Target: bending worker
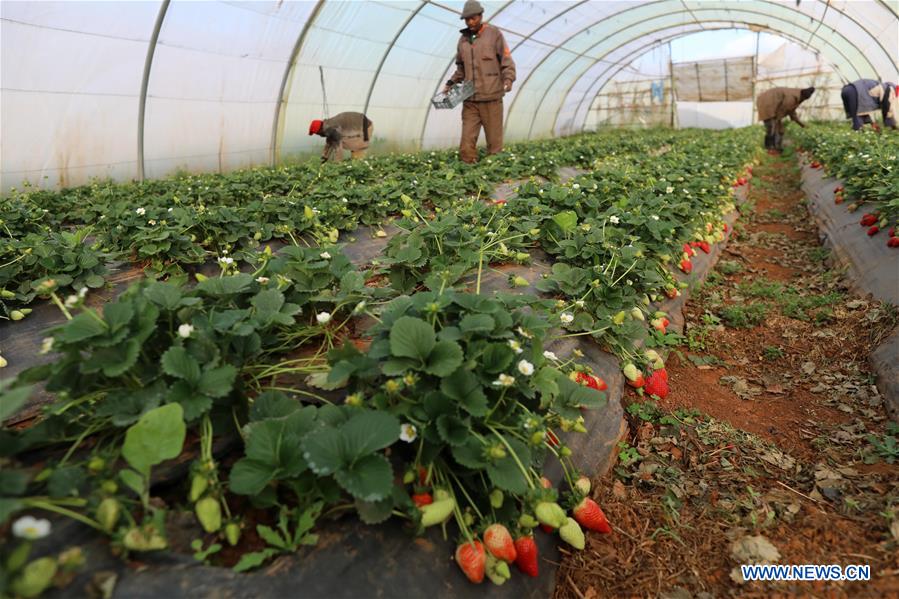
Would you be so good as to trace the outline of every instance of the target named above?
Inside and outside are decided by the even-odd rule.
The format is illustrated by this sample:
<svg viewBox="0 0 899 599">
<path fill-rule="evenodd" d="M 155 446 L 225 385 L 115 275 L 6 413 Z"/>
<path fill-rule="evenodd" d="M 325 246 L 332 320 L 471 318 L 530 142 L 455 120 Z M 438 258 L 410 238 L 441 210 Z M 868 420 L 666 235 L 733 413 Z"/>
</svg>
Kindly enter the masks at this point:
<svg viewBox="0 0 899 599">
<path fill-rule="evenodd" d="M 764 122 L 766 134 L 764 144 L 769 151 L 781 151 L 784 131 L 783 119 L 788 117 L 802 127 L 806 126 L 798 117 L 796 110 L 800 104 L 812 96 L 815 90 L 814 86 L 802 89 L 796 88 L 776 87 L 760 93 L 757 100 L 758 118 Z"/>
<path fill-rule="evenodd" d="M 373 124 L 364 114 L 357 112 L 343 112 L 331 118 L 323 120 L 314 120 L 310 123 L 309 135 L 318 135 L 327 139 L 321 160 L 322 164 L 328 160 L 339 161 L 343 160 L 343 149 L 351 150 L 352 159 L 361 159 L 369 145 L 373 130 Z"/>
<path fill-rule="evenodd" d="M 846 85 L 842 88 L 841 95 L 846 117 L 852 120 L 852 130 L 860 130 L 864 124 L 870 124 L 876 128 L 876 125 L 870 116 L 879 109 L 882 114 L 884 126 L 897 129 L 895 114 L 896 106 L 896 85 L 892 83 L 882 83 L 869 79 L 861 79 Z"/>
<path fill-rule="evenodd" d="M 444 94 L 453 84 L 472 79 L 475 89 L 474 95 L 463 102 L 462 119 L 462 132 L 460 144 L 460 159 L 467 163 L 475 163 L 478 157 L 476 144 L 483 125 L 489 154 L 499 153 L 503 147 L 503 95 L 511 90 L 516 77 L 516 72 L 509 48 L 500 30 L 483 22 L 483 7 L 476 0 L 468 0 L 463 7 L 462 17 L 467 27 L 460 31 L 461 36 L 457 45 L 456 62 L 456 71 L 446 84 Z"/>
</svg>

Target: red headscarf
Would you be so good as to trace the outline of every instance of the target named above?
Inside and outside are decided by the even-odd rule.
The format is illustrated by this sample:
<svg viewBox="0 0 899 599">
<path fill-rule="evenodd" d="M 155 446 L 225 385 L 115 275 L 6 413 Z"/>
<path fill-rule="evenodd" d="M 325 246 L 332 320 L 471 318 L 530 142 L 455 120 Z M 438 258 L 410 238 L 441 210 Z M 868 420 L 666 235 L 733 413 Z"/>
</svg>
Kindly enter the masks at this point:
<svg viewBox="0 0 899 599">
<path fill-rule="evenodd" d="M 309 127 L 309 135 L 313 135 L 318 133 L 321 129 L 323 125 L 323 120 L 312 120 Z"/>
</svg>

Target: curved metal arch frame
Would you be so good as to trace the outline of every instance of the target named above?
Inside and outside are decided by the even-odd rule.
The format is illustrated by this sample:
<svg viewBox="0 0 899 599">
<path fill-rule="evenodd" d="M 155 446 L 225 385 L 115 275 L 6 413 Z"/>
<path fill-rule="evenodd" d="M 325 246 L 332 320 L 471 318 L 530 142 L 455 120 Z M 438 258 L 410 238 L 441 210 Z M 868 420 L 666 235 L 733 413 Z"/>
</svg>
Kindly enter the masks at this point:
<svg viewBox="0 0 899 599">
<path fill-rule="evenodd" d="M 545 87 L 544 92 L 533 114 L 526 139 L 530 139 L 532 132 L 534 123 L 547 96 L 552 88 L 565 71 L 575 62 L 576 59 L 570 62 L 562 69 L 557 74 L 549 84 Z M 728 10 L 736 15 L 743 14 L 752 14 L 761 16 L 769 19 L 773 19 L 785 24 L 794 25 L 801 29 L 805 29 L 805 27 L 791 23 L 779 17 L 775 17 L 768 13 L 746 9 L 733 8 Z M 826 44 L 846 60 L 846 64 L 849 66 L 858 74 L 858 70 L 854 63 L 845 56 L 834 45 Z M 602 61 L 609 52 L 605 52 L 602 56 L 598 58 L 579 75 L 575 79 L 569 89 L 591 68 L 597 63 Z M 681 10 L 668 13 L 659 14 L 648 21 L 684 13 L 687 11 Z M 630 28 L 648 22 L 642 20 L 641 22 L 632 24 L 627 27 L 616 30 L 616 34 Z M 694 12 L 709 12 L 722 10 L 717 8 L 710 8 L 706 9 L 700 8 Z M 636 38 L 632 38 L 621 44 L 610 51 L 613 51 Z M 590 51 L 606 41 L 603 40 L 591 46 Z M 640 34 L 652 33 L 665 29 L 666 27 Z M 764 24 L 773 31 L 778 31 L 778 29 L 769 25 Z M 556 111 L 555 121 L 561 108 L 561 104 Z M 873 71 L 873 66 L 868 60 L 868 65 Z M 736 18 L 734 22 L 739 22 L 743 19 Z M 537 70 L 535 69 L 529 76 L 533 74 Z M 700 21 L 695 21 L 698 26 Z M 751 22 L 755 25 L 760 23 Z M 855 47 L 851 42 L 850 46 Z"/>
<path fill-rule="evenodd" d="M 693 18 L 695 23 L 702 29 L 701 21 L 697 20 L 695 12 L 724 10 L 720 8 L 704 8 L 690 9 L 684 5 L 682 0 L 683 9 L 659 14 L 652 17 L 653 19 L 665 16 L 689 13 Z M 520 96 L 523 89 L 527 84 L 531 77 L 555 52 L 550 52 L 532 69 L 519 88 L 519 92 L 513 100 L 507 115 L 511 116 L 517 100 Z M 753 6 L 748 8 L 730 8 L 726 10 L 737 12 L 748 12 L 761 15 L 794 25 L 798 28 L 812 32 L 810 28 L 794 22 L 789 22 L 784 19 L 759 10 L 752 10 Z M 650 2 L 637 5 L 618 12 L 612 16 L 617 17 L 631 11 L 641 9 L 654 4 L 665 3 L 670 3 L 670 0 L 660 0 L 656 2 Z M 847 64 L 858 74 L 859 72 L 854 62 L 847 57 L 826 40 L 821 39 L 825 45 L 832 48 L 845 59 Z M 556 48 L 561 49 L 570 41 L 597 24 L 594 22 L 589 26 L 581 29 L 571 35 Z M 861 29 L 867 33 L 871 39 L 875 40 L 880 48 L 889 55 L 874 35 L 869 30 L 849 16 L 841 12 L 845 16 L 851 20 Z M 861 52 L 853 42 L 828 25 L 827 28 L 831 33 L 835 33 L 847 42 L 849 46 L 857 49 L 860 55 Z M 810 16 L 801 11 L 767 0 L 759 0 L 805 16 Z M 542 97 L 535 115 L 539 112 L 539 108 L 546 96 L 550 87 L 554 84 L 555 79 L 547 89 Z M 586 54 L 586 52 L 578 55 L 561 70 L 566 71 L 576 59 Z M 632 23 L 621 29 L 617 29 L 615 33 L 632 27 L 639 23 Z M 527 138 L 530 138 L 534 120 L 532 119 Z M 504 132 L 507 131 L 509 120 L 508 116 L 504 124 Z M 809 47 L 809 43 L 796 39 L 799 44 Z M 863 56 L 868 63 L 869 67 L 873 70 L 873 64 Z M 588 52 L 600 44 L 599 43 L 592 45 Z M 816 44 L 815 49 L 820 51 Z"/>
<path fill-rule="evenodd" d="M 593 99 L 612 81 L 617 74 L 635 60 L 648 51 L 651 46 L 667 43 L 676 38 L 697 33 L 706 29 L 697 28 L 687 33 L 679 33 L 657 39 L 638 48 L 624 57 L 628 62 L 619 65 L 615 72 L 605 80 L 597 91 L 592 95 Z M 596 81 L 609 72 L 611 66 L 598 75 L 584 93 L 572 116 L 576 119 L 578 113 L 582 111 L 584 101 L 591 96 L 590 91 Z M 721 27 L 716 27 L 709 30 L 743 29 L 748 29 L 745 25 L 735 22 L 719 21 L 728 24 Z M 780 33 L 776 34 L 800 43 L 801 40 L 789 34 Z M 579 128 L 583 132 L 589 112 L 589 108 Z M 558 128 L 558 112 L 553 125 L 553 133 Z"/>
<path fill-rule="evenodd" d="M 288 82 L 295 68 L 296 60 L 305 42 L 307 36 L 325 3 L 325 0 L 319 0 L 307 19 L 299 35 L 288 60 L 281 81 L 274 111 L 272 126 L 270 146 L 270 163 L 272 167 L 277 165 L 279 157 L 278 139 L 281 133 L 282 113 L 288 99 L 284 97 Z"/>
<path fill-rule="evenodd" d="M 171 0 L 163 0 L 160 6 L 151 36 L 148 45 L 139 95 L 137 146 L 137 181 L 143 181 L 145 177 L 144 138 L 146 107 L 149 79 L 158 39 Z"/>
<path fill-rule="evenodd" d="M 575 111 L 575 116 L 581 111 L 584 100 L 590 95 L 590 89 L 594 83 L 591 83 L 591 86 L 587 88 L 578 104 L 578 105 Z M 790 34 L 783 32 L 778 31 L 777 35 L 791 40 L 797 43 L 802 43 L 802 40 Z M 594 95 L 598 95 L 599 91 L 601 91 L 609 81 L 611 81 L 617 73 L 620 71 L 630 63 L 626 63 L 620 66 L 616 73 L 611 76 Z M 564 98 L 567 98 L 570 94 L 573 88 L 583 77 L 582 75 L 572 83 L 564 94 Z M 836 63 L 829 61 L 831 66 L 834 68 L 838 75 L 846 79 L 842 71 Z M 555 131 L 558 121 L 559 114 L 561 111 L 562 106 L 564 106 L 564 99 L 562 105 L 557 112 L 556 116 L 554 120 L 553 130 Z M 630 59 L 631 62 L 640 56 L 635 56 L 635 52 L 627 55 L 626 59 Z M 741 29 L 746 27 L 741 27 L 739 22 L 729 21 L 733 24 L 732 28 L 736 28 Z M 612 65 L 603 72 L 603 73 L 594 79 L 594 82 L 604 75 L 613 65 Z M 692 34 L 701 31 L 701 29 L 697 29 L 689 33 Z M 668 39 L 674 39 L 680 36 L 673 36 Z M 641 47 L 641 48 L 645 48 L 652 44 L 648 44 Z M 593 67 L 596 63 L 592 64 L 587 70 Z M 615 48 L 608 53 L 614 52 Z M 585 119 L 586 122 L 586 116 Z M 583 130 L 583 124 L 582 127 Z"/>
</svg>

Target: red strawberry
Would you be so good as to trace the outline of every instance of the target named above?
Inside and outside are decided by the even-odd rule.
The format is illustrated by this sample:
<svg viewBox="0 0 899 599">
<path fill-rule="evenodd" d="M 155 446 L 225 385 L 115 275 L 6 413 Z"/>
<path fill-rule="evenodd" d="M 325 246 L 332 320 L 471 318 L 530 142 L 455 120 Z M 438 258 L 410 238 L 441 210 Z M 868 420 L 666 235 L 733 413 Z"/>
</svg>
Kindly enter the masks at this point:
<svg viewBox="0 0 899 599">
<path fill-rule="evenodd" d="M 654 373 L 655 375 L 660 376 L 666 383 L 668 380 L 668 374 L 666 369 L 664 368 L 660 368 L 662 369 L 655 370 Z"/>
<path fill-rule="evenodd" d="M 861 226 L 869 227 L 875 224 L 878 220 L 878 215 L 874 213 L 866 213 L 862 218 L 860 222 Z"/>
<path fill-rule="evenodd" d="M 555 447 L 559 447 L 559 441 L 556 435 L 551 429 L 546 429 L 546 437 L 550 446 Z"/>
<path fill-rule="evenodd" d="M 556 531 L 555 530 L 552 526 L 545 524 L 540 524 L 540 528 L 546 533 L 548 534 L 552 534 Z"/>
<path fill-rule="evenodd" d="M 695 256 L 696 253 L 694 249 L 688 243 L 684 243 L 682 248 L 683 252 L 690 256 L 690 257 Z"/>
<path fill-rule="evenodd" d="M 688 259 L 682 259 L 680 262 L 680 268 L 684 273 L 689 274 L 692 270 L 692 262 Z"/>
<path fill-rule="evenodd" d="M 551 489 L 553 485 L 551 481 L 547 478 L 545 476 L 541 476 L 540 481 L 542 487 L 546 489 Z"/>
<path fill-rule="evenodd" d="M 704 253 L 709 254 L 710 252 L 710 244 L 707 242 L 703 241 L 698 244 L 700 248 Z"/>
<path fill-rule="evenodd" d="M 599 391 L 603 391 L 607 389 L 607 385 L 601 378 L 587 374 L 579 371 L 576 376 L 576 381 L 577 383 Z"/>
<path fill-rule="evenodd" d="M 839 204 L 843 203 L 844 200 L 842 195 L 837 195 L 834 200 L 835 204 Z"/>
<path fill-rule="evenodd" d="M 500 199 L 492 202 L 494 206 L 502 206 L 506 204 L 507 202 L 508 201 L 504 199 Z"/>
<path fill-rule="evenodd" d="M 834 189 L 834 193 L 840 193 L 844 190 L 844 186 L 840 185 Z"/>
<path fill-rule="evenodd" d="M 729 230 L 729 225 L 726 223 L 722 223 L 722 227 L 724 232 L 727 233 Z"/>
<path fill-rule="evenodd" d="M 418 466 L 419 481 L 419 485 L 423 486 L 427 485 L 428 479 L 428 470 L 422 466 Z"/>
<path fill-rule="evenodd" d="M 605 515 L 597 503 L 591 499 L 586 497 L 573 509 L 574 518 L 580 525 L 587 529 L 605 534 L 613 532 Z"/>
<path fill-rule="evenodd" d="M 644 388 L 645 393 L 659 397 L 660 399 L 664 399 L 669 394 L 669 387 L 666 379 L 668 375 L 663 376 L 656 374 L 659 372 L 655 370 L 647 379 Z"/>
<path fill-rule="evenodd" d="M 669 287 L 665 289 L 665 294 L 669 299 L 673 299 L 679 296 L 680 294 L 679 290 L 673 287 Z"/>
<path fill-rule="evenodd" d="M 514 562 L 517 556 L 513 540 L 507 528 L 501 524 L 493 524 L 485 530 L 483 537 L 485 545 L 488 551 L 495 557 L 509 563 Z"/>
<path fill-rule="evenodd" d="M 875 225 L 873 226 L 872 226 L 868 229 L 867 234 L 869 236 L 873 236 L 879 232 L 880 228 L 876 225 Z"/>
<path fill-rule="evenodd" d="M 635 380 L 626 380 L 627 384 L 634 388 L 640 389 L 645 385 L 645 381 L 644 377 L 641 373 Z"/>
<path fill-rule="evenodd" d="M 419 494 L 412 494 L 411 498 L 414 504 L 419 508 L 433 503 L 433 496 L 429 493 L 423 493 Z"/>
<path fill-rule="evenodd" d="M 470 581 L 477 584 L 482 582 L 485 576 L 486 556 L 485 549 L 480 541 L 475 540 L 472 542 L 466 542 L 459 545 L 455 553 L 455 561 L 466 576 Z"/>
<path fill-rule="evenodd" d="M 533 536 L 523 536 L 514 541 L 514 545 L 516 550 L 517 556 L 515 560 L 515 564 L 521 572 L 530 577 L 537 577 L 539 572 L 538 567 L 538 552 L 536 543 Z"/>
<path fill-rule="evenodd" d="M 896 237 L 896 227 L 891 227 L 888 231 L 888 236 L 891 237 Z"/>
<path fill-rule="evenodd" d="M 899 247 L 899 237 L 890 237 L 887 243 L 887 246 L 892 248 L 893 247 Z"/>
</svg>

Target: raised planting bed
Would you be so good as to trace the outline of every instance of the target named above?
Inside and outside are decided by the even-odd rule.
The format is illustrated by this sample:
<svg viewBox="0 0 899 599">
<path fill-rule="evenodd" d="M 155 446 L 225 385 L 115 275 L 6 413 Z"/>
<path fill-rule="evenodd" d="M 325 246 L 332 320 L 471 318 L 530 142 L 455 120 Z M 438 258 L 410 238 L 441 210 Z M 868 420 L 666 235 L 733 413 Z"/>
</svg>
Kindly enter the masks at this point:
<svg viewBox="0 0 899 599">
<path fill-rule="evenodd" d="M 861 293 L 893 305 L 899 305 L 899 189 L 899 173 L 896 169 L 896 160 L 899 155 L 899 136 L 888 132 L 880 133 L 866 129 L 860 132 L 849 131 L 841 126 L 820 124 L 796 132 L 796 142 L 805 151 L 802 159 L 803 188 L 809 199 L 809 208 L 818 225 L 822 240 L 848 272 L 850 282 Z M 888 409 L 894 420 L 899 421 L 899 330 L 886 339 L 870 357 L 870 362 L 877 375 L 877 384 L 886 401 Z"/>
<path fill-rule="evenodd" d="M 64 593 L 79 589 L 101 569 L 118 573 L 113 592 L 119 596 L 227 592 L 308 588 L 324 594 L 396 594 L 422 590 L 449 597 L 483 592 L 465 580 L 482 581 L 482 568 L 507 593 L 544 596 L 552 587 L 559 539 L 581 549 L 585 529 L 603 532 L 609 525 L 590 501 L 589 477 L 607 469 L 623 430 L 620 399 L 625 382 L 648 393 L 665 394 L 664 364 L 653 348 L 664 349 L 668 327 L 677 327 L 675 299 L 706 275 L 732 223 L 737 182 L 754 151 L 747 130 L 716 134 L 676 133 L 667 153 L 652 157 L 644 150 L 657 133 L 595 144 L 574 140 L 525 160 L 547 162 L 592 146 L 591 168 L 560 184 L 529 177 L 504 204 L 469 198 L 427 205 L 404 192 L 396 201 L 403 214 L 389 229 L 356 230 L 343 246 L 330 243 L 332 232 L 309 232 L 320 247 L 287 246 L 279 252 L 230 252 L 191 280 L 141 281 L 97 309 L 41 280 L 33 285 L 36 296 L 49 297 L 73 318 L 48 333 L 48 363 L 22 372 L 3 396 L 3 420 L 30 398 L 29 385 L 42 385 L 53 403 L 41 409 L 39 421 L 0 431 L 5 478 L 2 519 L 50 511 L 82 523 L 57 527 L 59 536 L 23 553 L 9 577 L 17 593 L 51 581 L 46 572 L 72 567 L 73 554 L 56 555 L 73 543 L 84 544 L 90 559 Z M 524 556 L 533 530 L 539 556 L 519 567 L 540 569 L 536 582 L 483 553 L 467 539 L 500 537 L 490 552 L 512 562 L 505 534 L 514 535 Z M 443 172 L 431 178 L 419 174 L 413 185 L 435 189 Z M 508 180 L 533 174 L 516 166 Z M 538 520 L 560 533 L 539 533 Z M 107 536 L 83 534 L 91 526 Z M 488 168 L 505 168 L 499 157 Z M 448 559 L 458 545 L 458 563 Z"/>
</svg>

